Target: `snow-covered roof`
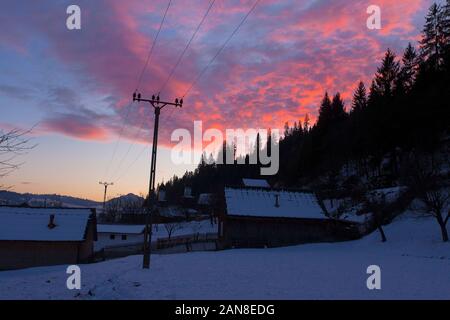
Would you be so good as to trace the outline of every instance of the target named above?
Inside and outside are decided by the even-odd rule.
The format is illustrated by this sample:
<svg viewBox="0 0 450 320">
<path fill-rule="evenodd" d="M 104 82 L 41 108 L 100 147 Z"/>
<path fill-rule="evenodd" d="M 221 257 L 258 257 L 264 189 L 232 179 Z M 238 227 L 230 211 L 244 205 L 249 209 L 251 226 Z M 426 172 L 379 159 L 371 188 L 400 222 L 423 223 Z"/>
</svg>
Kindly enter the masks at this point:
<svg viewBox="0 0 450 320">
<path fill-rule="evenodd" d="M 266 179 L 248 179 L 244 178 L 243 181 L 244 186 L 247 187 L 253 187 L 266 188 L 270 188 L 270 186 Z"/>
<path fill-rule="evenodd" d="M 91 213 L 91 209 L 65 209 L 47 208 L 43 209 L 39 208 L 1 207 L 0 208 L 0 241 L 80 241 L 84 240 L 87 226 Z M 50 215 L 54 215 L 55 228 L 49 228 Z"/>
<path fill-rule="evenodd" d="M 100 233 L 105 233 L 136 234 L 140 234 L 144 232 L 145 225 L 130 225 L 110 224 L 112 225 L 104 224 L 98 224 L 97 227 L 97 232 Z"/>
<path fill-rule="evenodd" d="M 225 197 L 227 212 L 228 215 L 269 217 L 304 218 L 317 219 L 325 219 L 326 217 L 318 204 L 314 195 L 310 193 L 283 191 L 243 188 L 225 188 Z M 278 195 L 278 207 L 276 201 Z"/>
</svg>

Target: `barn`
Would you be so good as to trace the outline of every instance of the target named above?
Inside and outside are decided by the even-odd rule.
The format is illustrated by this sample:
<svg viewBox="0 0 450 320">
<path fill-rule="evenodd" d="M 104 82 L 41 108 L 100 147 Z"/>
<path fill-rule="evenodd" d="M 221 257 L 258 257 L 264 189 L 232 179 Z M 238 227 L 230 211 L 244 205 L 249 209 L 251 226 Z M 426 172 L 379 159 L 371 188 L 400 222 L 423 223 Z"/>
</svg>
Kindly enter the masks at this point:
<svg viewBox="0 0 450 320">
<path fill-rule="evenodd" d="M 325 216 L 313 193 L 276 189 L 258 188 L 226 187 L 224 191 L 224 211 L 221 215 L 219 225 L 219 240 L 222 248 L 243 248 L 276 247 L 306 243 L 344 241 L 359 238 L 359 224 L 354 222 L 331 219 Z"/>
<path fill-rule="evenodd" d="M 95 209 L 42 208 L 29 208 L 2 206 L 0 210 L 0 270 L 4 270 L 53 265 L 64 264 L 73 264 L 90 262 L 94 254 L 94 242 L 97 236 L 96 225 L 96 216 Z"/>
</svg>

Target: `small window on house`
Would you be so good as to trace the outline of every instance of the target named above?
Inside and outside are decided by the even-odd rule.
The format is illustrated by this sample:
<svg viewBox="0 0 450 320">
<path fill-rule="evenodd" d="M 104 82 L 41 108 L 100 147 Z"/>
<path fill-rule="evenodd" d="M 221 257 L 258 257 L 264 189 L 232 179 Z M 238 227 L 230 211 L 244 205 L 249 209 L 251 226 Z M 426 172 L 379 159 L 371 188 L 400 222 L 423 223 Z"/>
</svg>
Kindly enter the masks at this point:
<svg viewBox="0 0 450 320">
<path fill-rule="evenodd" d="M 127 240 L 127 235 L 122 235 L 122 240 Z"/>
<path fill-rule="evenodd" d="M 113 234 L 111 234 L 110 237 L 111 240 L 114 240 L 115 239 L 115 235 Z"/>
</svg>

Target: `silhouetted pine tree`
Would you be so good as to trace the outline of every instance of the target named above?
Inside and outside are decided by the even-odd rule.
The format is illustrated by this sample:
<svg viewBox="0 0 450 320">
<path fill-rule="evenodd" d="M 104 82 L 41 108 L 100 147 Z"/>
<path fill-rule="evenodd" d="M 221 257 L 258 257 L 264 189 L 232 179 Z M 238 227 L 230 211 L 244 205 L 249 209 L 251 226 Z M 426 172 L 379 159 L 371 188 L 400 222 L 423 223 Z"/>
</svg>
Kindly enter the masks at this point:
<svg viewBox="0 0 450 320">
<path fill-rule="evenodd" d="M 450 0 L 447 0 L 445 5 L 443 6 L 442 11 L 442 16 L 441 16 L 443 28 L 444 44 L 444 63 L 446 64 L 447 70 L 448 71 L 450 71 Z"/>
<path fill-rule="evenodd" d="M 319 109 L 319 116 L 318 120 L 317 125 L 320 128 L 326 128 L 331 124 L 332 120 L 332 116 L 331 101 L 329 97 L 328 92 L 326 92 Z"/>
<path fill-rule="evenodd" d="M 418 56 L 416 51 L 410 42 L 404 53 L 402 60 L 402 64 L 396 84 L 396 89 L 397 93 L 402 94 L 409 93 L 412 89 L 416 79 L 418 62 Z"/>
<path fill-rule="evenodd" d="M 297 124 L 296 131 L 298 135 L 303 135 L 304 131 L 303 133 L 303 127 L 302 122 L 300 119 Z"/>
<path fill-rule="evenodd" d="M 439 70 L 442 64 L 443 60 L 444 50 L 445 44 L 443 16 L 440 6 L 435 3 L 429 8 L 428 13 L 426 17 L 426 22 L 422 34 L 423 38 L 420 42 L 420 54 L 423 61 L 426 62 L 426 66 L 431 67 L 435 70 Z"/>
<path fill-rule="evenodd" d="M 342 121 L 347 119 L 347 114 L 345 110 L 345 106 L 343 101 L 339 92 L 338 91 L 333 98 L 331 106 L 332 118 L 332 123 L 334 124 Z"/>
<path fill-rule="evenodd" d="M 304 133 L 308 133 L 310 129 L 310 119 L 308 113 L 306 113 L 304 118 L 303 125 L 303 131 Z"/>
<path fill-rule="evenodd" d="M 399 72 L 400 67 L 398 62 L 396 61 L 396 57 L 395 53 L 388 49 L 383 59 L 380 67 L 379 67 L 375 76 L 375 81 L 374 83 L 376 91 L 381 97 L 388 98 L 392 97 L 395 88 L 395 84 L 397 80 Z"/>
<path fill-rule="evenodd" d="M 443 6 L 441 10 L 441 21 L 443 28 L 443 33 L 445 38 L 444 42 L 448 43 L 450 36 L 450 0 L 447 0 L 445 4 Z"/>
<path fill-rule="evenodd" d="M 284 136 L 286 137 L 290 135 L 292 131 L 289 126 L 289 122 L 285 122 L 284 129 Z"/>
<path fill-rule="evenodd" d="M 361 81 L 358 86 L 358 87 L 354 93 L 352 103 L 352 107 L 351 112 L 360 112 L 366 108 L 367 106 L 367 94 L 365 86 L 363 82 Z"/>
</svg>

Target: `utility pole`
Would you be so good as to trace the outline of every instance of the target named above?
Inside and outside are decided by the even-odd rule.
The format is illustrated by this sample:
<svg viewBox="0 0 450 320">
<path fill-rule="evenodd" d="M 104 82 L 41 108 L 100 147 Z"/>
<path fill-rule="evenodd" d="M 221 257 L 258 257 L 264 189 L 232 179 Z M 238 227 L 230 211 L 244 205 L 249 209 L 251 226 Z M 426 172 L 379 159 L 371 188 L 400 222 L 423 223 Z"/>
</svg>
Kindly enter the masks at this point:
<svg viewBox="0 0 450 320">
<path fill-rule="evenodd" d="M 105 213 L 106 205 L 106 200 L 107 190 L 108 186 L 111 186 L 115 184 L 113 183 L 103 182 L 99 182 L 99 184 L 104 186 L 104 193 L 103 210 L 103 214 Z"/>
<path fill-rule="evenodd" d="M 152 229 L 152 217 L 156 202 L 155 185 L 156 169 L 157 151 L 159 120 L 160 113 L 163 108 L 168 105 L 181 108 L 183 104 L 183 99 L 175 99 L 174 103 L 160 100 L 159 93 L 157 96 L 153 95 L 151 99 L 147 99 L 141 98 L 141 94 L 135 92 L 133 95 L 133 101 L 141 102 L 141 101 L 150 103 L 154 109 L 155 118 L 154 121 L 154 128 L 152 149 L 151 164 L 148 199 L 145 221 L 146 226 L 144 236 L 143 261 L 143 268 L 147 270 L 150 266 L 151 245 Z"/>
</svg>

